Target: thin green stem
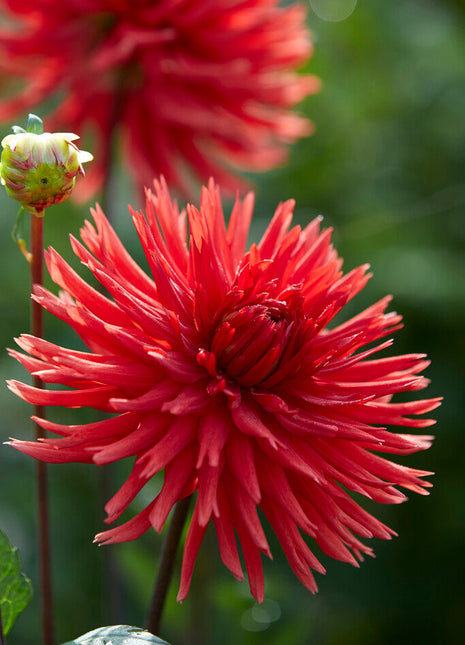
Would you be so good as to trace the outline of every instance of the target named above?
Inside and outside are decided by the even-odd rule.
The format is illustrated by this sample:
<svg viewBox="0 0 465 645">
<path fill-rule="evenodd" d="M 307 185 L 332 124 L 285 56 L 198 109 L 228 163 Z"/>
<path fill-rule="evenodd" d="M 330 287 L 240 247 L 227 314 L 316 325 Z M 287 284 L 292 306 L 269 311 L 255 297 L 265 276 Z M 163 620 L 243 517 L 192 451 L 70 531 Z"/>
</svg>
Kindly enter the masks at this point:
<svg viewBox="0 0 465 645">
<path fill-rule="evenodd" d="M 45 463 L 37 461 L 36 469 L 38 516 L 38 537 L 40 572 L 40 579 L 43 645 L 53 645 L 53 626 L 52 593 L 50 550 L 48 496 L 47 473 L 47 468 Z M 31 238 L 30 263 L 31 287 L 35 284 L 43 285 L 43 215 L 38 216 L 33 214 L 31 218 Z M 31 332 L 35 337 L 43 338 L 43 309 L 36 301 L 32 300 L 31 311 Z M 44 431 L 38 424 L 34 423 L 36 439 L 44 438 Z M 35 406 L 35 416 L 44 418 L 44 406 Z M 38 378 L 33 376 L 33 385 L 38 388 L 43 388 L 45 384 Z"/>
<path fill-rule="evenodd" d="M 166 598 L 173 572 L 176 556 L 178 546 L 189 509 L 191 498 L 190 496 L 179 501 L 175 506 L 170 524 L 164 541 L 162 547 L 158 572 L 156 579 L 153 593 L 149 608 L 147 624 L 147 630 L 153 634 L 158 635 L 160 628 L 162 615 Z"/>
</svg>

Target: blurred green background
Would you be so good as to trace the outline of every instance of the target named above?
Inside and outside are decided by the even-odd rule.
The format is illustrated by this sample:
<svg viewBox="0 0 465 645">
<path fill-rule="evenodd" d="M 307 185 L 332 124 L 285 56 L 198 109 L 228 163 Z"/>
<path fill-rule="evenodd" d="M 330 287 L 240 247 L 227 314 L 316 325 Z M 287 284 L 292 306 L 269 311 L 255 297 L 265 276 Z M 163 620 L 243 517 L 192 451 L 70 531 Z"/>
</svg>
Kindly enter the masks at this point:
<svg viewBox="0 0 465 645">
<path fill-rule="evenodd" d="M 208 535 L 199 556 L 190 597 L 181 605 L 175 603 L 176 575 L 161 635 L 174 645 L 353 645 L 401 645 L 457 643 L 465 630 L 465 484 L 464 469 L 465 275 L 465 2 L 443 0 L 311 0 L 308 21 L 314 35 L 315 53 L 308 69 L 322 78 L 323 90 L 300 107 L 315 122 L 316 133 L 293 148 L 289 165 L 253 179 L 256 191 L 256 217 L 252 234 L 257 240 L 280 200 L 296 198 L 296 219 L 302 223 L 322 212 L 326 225 L 335 226 L 334 241 L 348 269 L 369 261 L 375 275 L 354 304 L 359 309 L 388 293 L 395 295 L 393 307 L 404 315 L 405 328 L 396 334 L 397 352 L 427 352 L 433 362 L 427 373 L 432 382 L 427 395 L 446 397 L 437 415 L 436 442 L 430 451 L 407 458 L 404 463 L 436 472 L 431 497 L 412 496 L 407 505 L 375 508 L 362 503 L 401 535 L 390 542 L 373 542 L 377 557 L 364 562 L 359 570 L 322 556 L 328 575 L 318 577 L 319 595 L 313 596 L 299 584 L 270 534 L 275 562 L 264 562 L 268 600 L 260 609 L 249 595 L 247 584 L 238 584 L 220 563 L 213 537 Z M 100 470 L 90 465 L 65 465 L 50 468 L 57 643 L 99 626 L 116 622 L 143 625 L 157 563 L 160 537 L 151 532 L 135 543 L 98 549 L 91 540 L 103 526 L 103 502 Z M 24 569 L 37 585 L 35 533 L 34 462 L 5 446 L 1 452 L 0 527 L 22 551 Z M 1 346 L 13 346 L 13 337 L 28 330 L 29 287 L 27 266 L 9 236 L 17 208 L 0 192 L 0 278 Z M 69 202 L 49 210 L 46 221 L 46 241 L 69 258 L 68 231 L 77 234 L 88 209 Z M 0 391 L 1 437 L 30 438 L 30 408 L 2 387 Z M 126 210 L 130 187 L 121 169 L 112 219 L 129 249 L 138 257 L 138 243 Z M 31 645 L 39 640 L 39 605 L 37 596 L 17 623 L 8 642 Z M 64 345 L 75 343 L 65 326 L 47 316 L 46 337 Z M 3 352 L 0 359 L 1 378 L 26 378 L 24 370 Z M 107 498 L 119 487 L 126 465 L 109 471 L 110 488 Z M 348 17 L 337 22 L 323 19 L 321 12 L 347 8 Z M 64 411 L 61 419 L 75 423 L 76 413 Z M 110 583 L 105 573 L 110 568 L 113 573 Z"/>
</svg>

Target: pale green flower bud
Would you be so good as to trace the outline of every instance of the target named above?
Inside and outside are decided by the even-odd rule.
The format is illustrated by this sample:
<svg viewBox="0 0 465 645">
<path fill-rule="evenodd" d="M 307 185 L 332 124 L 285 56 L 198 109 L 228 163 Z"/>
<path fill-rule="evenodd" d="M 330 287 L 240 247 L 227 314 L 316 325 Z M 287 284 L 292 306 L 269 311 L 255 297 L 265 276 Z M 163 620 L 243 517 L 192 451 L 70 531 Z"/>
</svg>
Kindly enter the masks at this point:
<svg viewBox="0 0 465 645">
<path fill-rule="evenodd" d="M 90 153 L 79 150 L 73 142 L 80 137 L 72 133 L 44 133 L 42 123 L 37 117 L 30 115 L 27 132 L 16 126 L 12 129 L 16 132 L 7 136 L 0 142 L 3 148 L 0 166 L 0 179 L 10 197 L 20 202 L 24 209 L 40 216 L 46 207 L 63 202 L 69 197 L 74 187 L 77 173 L 85 174 L 81 164 L 94 159 Z"/>
</svg>

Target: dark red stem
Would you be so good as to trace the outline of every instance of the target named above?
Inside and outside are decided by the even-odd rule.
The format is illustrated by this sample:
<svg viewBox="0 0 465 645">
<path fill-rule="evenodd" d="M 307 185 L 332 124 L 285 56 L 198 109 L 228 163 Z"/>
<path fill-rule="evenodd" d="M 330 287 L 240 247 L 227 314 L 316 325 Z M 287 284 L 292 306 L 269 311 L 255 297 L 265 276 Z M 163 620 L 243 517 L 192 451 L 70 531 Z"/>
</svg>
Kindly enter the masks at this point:
<svg viewBox="0 0 465 645">
<path fill-rule="evenodd" d="M 172 576 L 178 547 L 184 525 L 188 514 L 191 498 L 190 496 L 179 501 L 175 506 L 169 527 L 164 541 L 162 547 L 159 566 L 148 614 L 147 630 L 153 634 L 158 636 L 160 630 L 161 620 L 165 602 Z"/>
<path fill-rule="evenodd" d="M 37 461 L 36 469 L 38 512 L 38 537 L 40 572 L 41 607 L 42 615 L 42 629 L 43 645 L 53 645 L 53 623 L 52 598 L 49 523 L 47 468 L 45 463 Z M 35 284 L 43 285 L 43 216 L 31 215 L 31 242 L 30 259 L 31 287 Z M 43 338 L 43 309 L 36 301 L 32 300 L 31 311 L 31 332 L 35 337 Z M 34 423 L 36 439 L 43 438 L 45 433 L 41 427 Z M 44 406 L 35 406 L 34 412 L 37 417 L 44 417 Z M 33 385 L 38 388 L 44 388 L 43 382 L 38 377 L 33 377 Z"/>
</svg>

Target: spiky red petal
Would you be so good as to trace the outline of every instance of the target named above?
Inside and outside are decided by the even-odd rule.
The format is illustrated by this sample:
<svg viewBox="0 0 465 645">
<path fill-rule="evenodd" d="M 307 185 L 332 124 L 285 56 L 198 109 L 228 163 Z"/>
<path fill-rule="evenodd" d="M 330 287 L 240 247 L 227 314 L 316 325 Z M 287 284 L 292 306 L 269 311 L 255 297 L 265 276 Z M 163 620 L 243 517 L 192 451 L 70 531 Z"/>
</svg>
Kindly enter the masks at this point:
<svg viewBox="0 0 465 645">
<path fill-rule="evenodd" d="M 40 426 L 63 437 L 34 442 L 12 440 L 13 447 L 39 459 L 52 462 L 80 461 L 104 464 L 134 456 L 132 474 L 106 506 L 108 523 L 116 520 L 153 475 L 164 469 L 164 487 L 146 509 L 127 522 L 96 536 L 98 542 L 110 543 L 135 539 L 151 526 L 161 532 L 174 503 L 195 492 L 197 497 L 185 547 L 179 600 L 187 595 L 196 555 L 209 521 L 215 524 L 221 558 L 237 579 L 244 578 L 236 545 L 236 533 L 243 553 L 252 594 L 261 601 L 265 592 L 260 555 L 272 556 L 257 511 L 261 509 L 276 534 L 295 574 L 313 593 L 317 588 L 312 571 L 325 572 L 302 536 L 308 535 L 331 557 L 354 564 L 373 551 L 358 538 L 389 538 L 395 533 L 362 509 L 348 494 L 353 491 L 380 503 L 400 503 L 407 498 L 398 488 L 427 495 L 426 472 L 390 462 L 379 454 L 410 454 L 429 447 L 432 437 L 394 433 L 388 425 L 425 428 L 434 421 L 418 417 L 438 407 L 440 399 L 391 402 L 393 394 L 423 389 L 428 381 L 420 374 L 428 364 L 423 354 L 376 358 L 393 343 L 385 339 L 402 324 L 399 314 L 385 312 L 391 298 L 384 299 L 344 322 L 331 327 L 331 321 L 364 286 L 368 278 L 366 265 L 344 275 L 327 231 L 319 232 L 319 220 L 290 229 L 293 201 L 281 203 L 260 243 L 245 251 L 253 197 L 237 200 L 226 228 L 218 189 L 212 181 L 202 192 L 200 208 L 188 207 L 189 241 L 185 212 L 179 212 L 163 179 L 147 195 L 147 216 L 133 212 L 133 219 L 153 276 L 146 275 L 127 254 L 99 207 L 92 212 L 95 228 L 87 221 L 81 235 L 84 245 L 73 239 L 75 253 L 111 295 L 111 299 L 93 290 L 52 248 L 47 255 L 48 270 L 64 292 L 59 298 L 36 286 L 33 297 L 77 332 L 90 351 L 68 350 L 32 336 L 22 336 L 17 343 L 27 354 L 11 352 L 31 373 L 47 382 L 68 386 L 68 390 L 42 390 L 13 381 L 10 386 L 17 395 L 32 403 L 76 407 L 85 405 L 116 414 L 109 419 L 82 426 L 65 426 L 38 419 Z"/>
</svg>

